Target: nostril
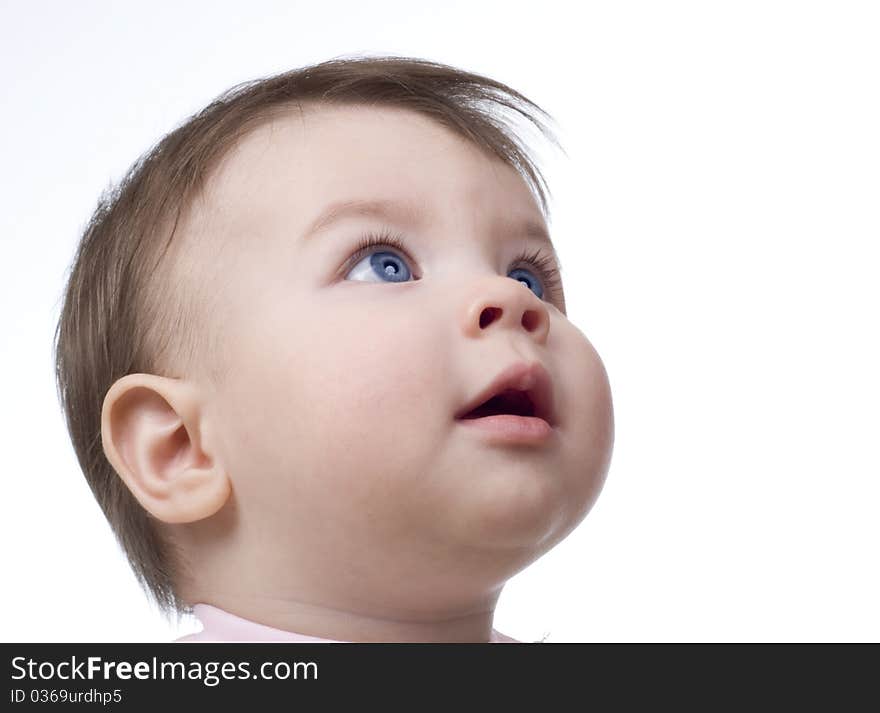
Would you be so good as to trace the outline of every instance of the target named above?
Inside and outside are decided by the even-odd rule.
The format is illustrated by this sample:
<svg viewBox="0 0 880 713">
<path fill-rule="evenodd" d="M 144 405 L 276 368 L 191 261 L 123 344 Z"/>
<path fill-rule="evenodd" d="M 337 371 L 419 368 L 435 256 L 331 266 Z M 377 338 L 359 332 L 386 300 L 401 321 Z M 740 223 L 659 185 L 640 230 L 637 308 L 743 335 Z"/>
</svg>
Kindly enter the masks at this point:
<svg viewBox="0 0 880 713">
<path fill-rule="evenodd" d="M 489 307 L 483 310 L 480 315 L 480 328 L 483 329 L 493 322 L 497 317 L 501 317 L 502 309 Z"/>
<path fill-rule="evenodd" d="M 523 316 L 522 323 L 525 329 L 530 332 L 536 331 L 540 327 L 541 317 L 538 312 L 531 310 L 527 310 Z"/>
</svg>

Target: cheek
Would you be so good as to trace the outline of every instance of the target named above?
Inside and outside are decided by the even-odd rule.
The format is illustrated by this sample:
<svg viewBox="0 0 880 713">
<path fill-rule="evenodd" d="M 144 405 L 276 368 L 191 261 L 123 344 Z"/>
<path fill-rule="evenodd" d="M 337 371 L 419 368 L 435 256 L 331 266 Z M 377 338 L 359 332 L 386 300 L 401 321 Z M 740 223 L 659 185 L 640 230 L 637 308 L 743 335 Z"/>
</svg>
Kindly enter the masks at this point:
<svg viewBox="0 0 880 713">
<path fill-rule="evenodd" d="M 444 389 L 448 388 L 443 367 L 444 361 L 436 339 L 428 325 L 415 323 L 411 313 L 404 317 L 376 310 L 374 318 L 346 323 L 343 329 L 323 331 L 313 354 L 307 358 L 303 381 L 299 387 L 313 406 L 314 419 L 306 428 L 316 443 L 334 447 L 333 462 L 343 471 L 366 464 L 357 462 L 358 457 L 368 459 L 368 464 L 378 470 L 383 462 L 391 474 L 396 467 L 417 462 L 437 424 L 437 415 L 443 413 Z"/>
<path fill-rule="evenodd" d="M 413 320 L 411 310 L 398 314 L 382 305 L 352 307 L 298 315 L 296 332 L 284 331 L 278 319 L 261 318 L 261 325 L 238 350 L 239 367 L 229 395 L 227 432 L 231 433 L 232 457 L 249 481 L 241 487 L 271 490 L 280 496 L 282 487 L 301 502 L 344 500 L 338 494 L 345 491 L 350 506 L 363 508 L 381 497 L 406 497 L 407 480 L 429 463 L 443 428 L 451 418 L 450 380 L 442 347 L 444 343 L 426 320 Z"/>
<path fill-rule="evenodd" d="M 614 440 L 614 415 L 609 379 L 602 360 L 589 341 L 581 332 L 575 330 L 566 346 L 567 357 L 562 367 L 562 379 L 572 387 L 558 392 L 560 411 L 564 419 L 563 428 L 568 465 L 564 470 L 566 486 L 570 494 L 568 519 L 573 526 L 585 516 L 601 492 L 610 464 Z"/>
</svg>

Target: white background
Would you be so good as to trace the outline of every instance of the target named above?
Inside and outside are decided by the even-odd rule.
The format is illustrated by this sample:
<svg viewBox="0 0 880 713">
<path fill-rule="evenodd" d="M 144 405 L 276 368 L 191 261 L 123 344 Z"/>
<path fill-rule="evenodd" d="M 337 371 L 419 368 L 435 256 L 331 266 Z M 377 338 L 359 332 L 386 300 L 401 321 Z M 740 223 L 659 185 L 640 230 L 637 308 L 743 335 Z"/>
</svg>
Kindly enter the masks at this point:
<svg viewBox="0 0 880 713">
<path fill-rule="evenodd" d="M 56 397 L 51 347 L 66 270 L 100 193 L 163 135 L 235 83 L 346 54 L 395 53 L 432 59 L 492 76 L 523 92 L 553 115 L 566 157 L 547 143 L 532 142 L 553 194 L 551 230 L 561 256 L 570 318 L 592 341 L 608 369 L 614 397 L 617 443 L 604 493 L 584 523 L 550 553 L 509 581 L 496 609 L 495 628 L 520 640 L 575 641 L 879 641 L 880 343 L 878 339 L 880 202 L 880 16 L 873 2 L 410 2 L 3 2 L 0 6 L 0 68 L 3 92 L 0 175 L 0 445 L 2 449 L 0 641 L 166 641 L 199 627 L 189 620 L 172 626 L 147 604 L 79 470 Z"/>
</svg>

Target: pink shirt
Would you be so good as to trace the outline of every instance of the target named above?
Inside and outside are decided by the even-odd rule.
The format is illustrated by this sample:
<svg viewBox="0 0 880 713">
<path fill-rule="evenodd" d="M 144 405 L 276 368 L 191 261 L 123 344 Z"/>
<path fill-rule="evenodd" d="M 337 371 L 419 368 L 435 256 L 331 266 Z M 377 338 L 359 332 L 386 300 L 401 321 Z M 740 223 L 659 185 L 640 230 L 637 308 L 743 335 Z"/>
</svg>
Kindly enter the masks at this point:
<svg viewBox="0 0 880 713">
<path fill-rule="evenodd" d="M 201 631 L 178 638 L 174 642 L 239 641 L 307 642 L 312 643 L 348 643 L 281 630 L 247 620 L 213 606 L 202 603 L 193 605 L 193 612 L 204 627 Z M 493 629 L 488 643 L 521 643 Z"/>
</svg>

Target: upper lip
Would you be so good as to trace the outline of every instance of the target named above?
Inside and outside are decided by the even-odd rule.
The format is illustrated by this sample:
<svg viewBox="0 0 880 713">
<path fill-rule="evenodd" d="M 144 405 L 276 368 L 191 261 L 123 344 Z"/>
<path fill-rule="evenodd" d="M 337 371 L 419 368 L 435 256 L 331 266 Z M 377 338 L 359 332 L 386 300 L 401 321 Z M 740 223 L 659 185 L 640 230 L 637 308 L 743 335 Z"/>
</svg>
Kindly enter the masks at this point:
<svg viewBox="0 0 880 713">
<path fill-rule="evenodd" d="M 552 380 L 548 372 L 540 362 L 517 362 L 504 370 L 485 388 L 456 414 L 455 419 L 461 418 L 495 396 L 507 390 L 516 390 L 525 392 L 533 404 L 536 416 L 548 422 L 551 426 L 555 426 L 555 417 Z"/>
</svg>

